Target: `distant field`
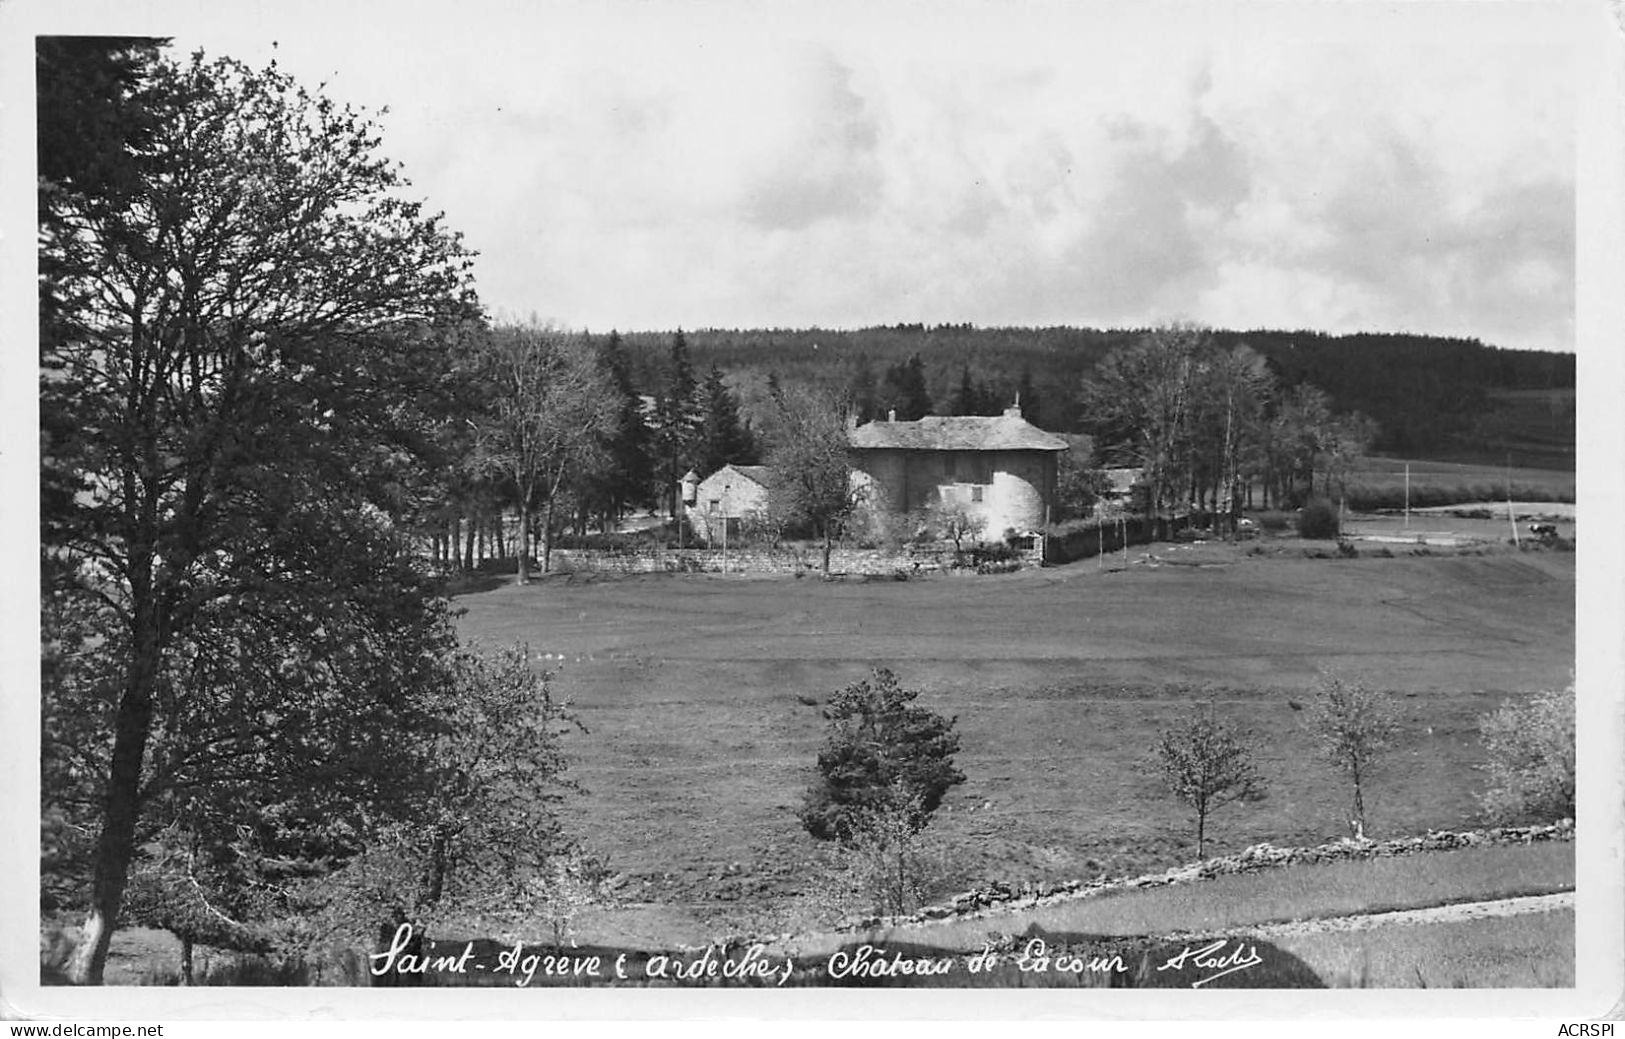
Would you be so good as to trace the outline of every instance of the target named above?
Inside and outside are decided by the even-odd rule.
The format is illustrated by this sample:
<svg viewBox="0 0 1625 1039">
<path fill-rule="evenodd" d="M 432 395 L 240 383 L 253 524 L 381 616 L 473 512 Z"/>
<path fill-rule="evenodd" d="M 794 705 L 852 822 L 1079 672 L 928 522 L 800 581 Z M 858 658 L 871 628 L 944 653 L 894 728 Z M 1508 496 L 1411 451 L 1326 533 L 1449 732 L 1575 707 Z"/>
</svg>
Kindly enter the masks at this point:
<svg viewBox="0 0 1625 1039">
<path fill-rule="evenodd" d="M 1193 851 L 1189 820 L 1144 765 L 1156 732 L 1188 711 L 1194 693 L 1173 684 L 1209 686 L 1221 713 L 1258 731 L 1271 792 L 1266 801 L 1222 809 L 1210 826 L 1217 854 L 1252 843 L 1307 844 L 1346 833 L 1345 790 L 1315 762 L 1301 715 L 1288 702 L 1303 699 L 1316 668 L 1328 665 L 1399 693 L 1406 733 L 1368 793 L 1373 835 L 1467 826 L 1477 810 L 1478 718 L 1508 698 L 1566 682 L 1573 664 L 1573 553 L 1344 560 L 1245 557 L 1235 546 L 1211 546 L 1200 563 L 1104 569 L 1096 562 L 1010 575 L 872 583 L 709 576 L 560 577 L 463 596 L 463 632 L 492 646 L 521 641 L 562 667 L 556 689 L 574 699 L 590 734 L 571 738 L 575 773 L 589 792 L 569 805 L 570 822 L 626 875 L 623 910 L 584 917 L 594 932 L 625 941 L 701 941 L 717 932 L 760 933 L 803 928 L 818 848 L 794 817 L 823 736 L 823 719 L 799 697 L 822 699 L 875 664 L 887 664 L 934 709 L 958 716 L 966 783 L 950 795 L 932 828 L 949 851 L 954 884 L 1121 875 L 1187 861 Z"/>
<path fill-rule="evenodd" d="M 1472 436 L 1463 438 L 1453 451 L 1447 450 L 1443 455 L 1454 461 L 1505 464 L 1508 458 L 1517 466 L 1574 470 L 1577 441 L 1577 394 L 1573 387 L 1559 389 L 1498 391 L 1489 393 L 1488 408 L 1478 418 Z"/>
<path fill-rule="evenodd" d="M 1410 484 L 1417 501 L 1431 493 L 1454 490 L 1463 492 L 1456 501 L 1506 500 L 1509 482 L 1514 500 L 1535 499 L 1575 501 L 1576 479 L 1571 462 L 1568 469 L 1537 468 L 1422 459 L 1369 457 L 1361 460 L 1348 478 L 1351 499 L 1357 497 L 1361 491 L 1398 492 L 1401 498 L 1406 484 L 1406 466 L 1410 466 Z M 1425 504 L 1447 504 L 1454 502 L 1430 501 Z"/>
</svg>

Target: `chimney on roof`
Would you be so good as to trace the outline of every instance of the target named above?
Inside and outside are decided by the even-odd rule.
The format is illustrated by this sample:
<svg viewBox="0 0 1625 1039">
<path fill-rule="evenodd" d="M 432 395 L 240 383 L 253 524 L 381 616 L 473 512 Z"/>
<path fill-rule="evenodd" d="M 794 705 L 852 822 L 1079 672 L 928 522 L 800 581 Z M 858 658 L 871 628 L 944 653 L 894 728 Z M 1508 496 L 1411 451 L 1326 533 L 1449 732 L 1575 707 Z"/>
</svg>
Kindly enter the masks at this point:
<svg viewBox="0 0 1625 1039">
<path fill-rule="evenodd" d="M 1022 417 L 1020 402 L 1019 392 L 1018 392 L 1012 405 L 1004 409 L 1003 414 L 1004 417 L 1014 417 L 1018 418 Z"/>
<path fill-rule="evenodd" d="M 888 409 L 888 416 L 887 420 L 889 423 L 893 423 L 897 421 L 895 408 Z"/>
</svg>

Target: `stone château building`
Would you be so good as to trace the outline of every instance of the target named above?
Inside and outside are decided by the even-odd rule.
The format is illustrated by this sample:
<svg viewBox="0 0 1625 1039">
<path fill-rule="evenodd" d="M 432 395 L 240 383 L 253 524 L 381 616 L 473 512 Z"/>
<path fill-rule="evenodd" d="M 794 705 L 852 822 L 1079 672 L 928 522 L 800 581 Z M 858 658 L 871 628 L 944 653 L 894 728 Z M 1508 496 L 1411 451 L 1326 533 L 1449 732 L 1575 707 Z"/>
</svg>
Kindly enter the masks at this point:
<svg viewBox="0 0 1625 1039">
<path fill-rule="evenodd" d="M 982 539 L 996 540 L 1012 530 L 1020 535 L 1048 524 L 1056 490 L 1058 459 L 1069 447 L 1068 441 L 1026 422 L 1017 403 L 996 417 L 964 416 L 930 416 L 914 421 L 896 421 L 894 415 L 856 427 L 849 431 L 854 478 L 863 489 L 867 507 L 902 514 L 942 504 L 980 522 Z"/>
</svg>

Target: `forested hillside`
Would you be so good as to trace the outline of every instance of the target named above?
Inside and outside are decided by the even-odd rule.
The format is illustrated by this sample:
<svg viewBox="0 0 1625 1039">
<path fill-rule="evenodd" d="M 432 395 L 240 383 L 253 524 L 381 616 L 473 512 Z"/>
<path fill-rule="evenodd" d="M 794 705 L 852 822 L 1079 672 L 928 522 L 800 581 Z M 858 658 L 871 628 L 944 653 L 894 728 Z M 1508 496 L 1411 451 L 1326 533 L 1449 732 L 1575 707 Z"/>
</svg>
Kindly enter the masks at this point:
<svg viewBox="0 0 1625 1039">
<path fill-rule="evenodd" d="M 1542 464 L 1573 464 L 1575 355 L 1489 347 L 1476 340 L 1402 334 L 1329 335 L 1313 331 L 1215 330 L 1210 334 L 1224 348 L 1245 343 L 1264 356 L 1282 384 L 1311 383 L 1329 394 L 1338 412 L 1361 411 L 1378 423 L 1375 450 L 1387 453 L 1460 456 L 1509 449 L 1503 426 L 1536 437 Z M 814 382 L 860 397 L 853 386 L 883 384 L 890 368 L 905 366 L 915 355 L 933 413 L 955 412 L 970 388 L 971 411 L 997 410 L 1022 391 L 1024 410 L 1048 429 L 1082 432 L 1089 424 L 1082 410 L 1082 387 L 1096 364 L 1114 348 L 1136 342 L 1145 329 L 1011 328 L 913 324 L 852 330 L 791 329 L 687 331 L 688 345 L 697 369 L 716 365 L 742 385 L 764 383 L 770 374 L 783 383 Z M 657 385 L 670 333 L 631 333 L 624 336 L 635 382 L 646 389 Z M 1532 425 L 1507 398 L 1510 391 L 1541 391 L 1549 402 Z"/>
</svg>

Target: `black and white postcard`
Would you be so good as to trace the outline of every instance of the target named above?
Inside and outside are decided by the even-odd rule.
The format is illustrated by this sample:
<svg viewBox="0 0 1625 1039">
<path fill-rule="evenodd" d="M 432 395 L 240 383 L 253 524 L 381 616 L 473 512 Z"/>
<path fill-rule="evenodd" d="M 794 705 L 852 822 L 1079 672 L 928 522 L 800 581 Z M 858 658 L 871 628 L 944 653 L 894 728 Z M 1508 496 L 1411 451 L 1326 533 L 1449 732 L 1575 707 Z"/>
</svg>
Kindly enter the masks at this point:
<svg viewBox="0 0 1625 1039">
<path fill-rule="evenodd" d="M 6 923 L 0 1006 L 22 1020 L 1040 1017 L 1182 1020 L 1519 1016 L 1583 1024 L 1619 1011 L 1625 930 L 1621 814 L 1620 271 L 1625 21 L 1606 3 L 665 2 L 296 3 L 11 4 L 3 7 L 6 469 L 12 491 L 4 729 Z"/>
</svg>

